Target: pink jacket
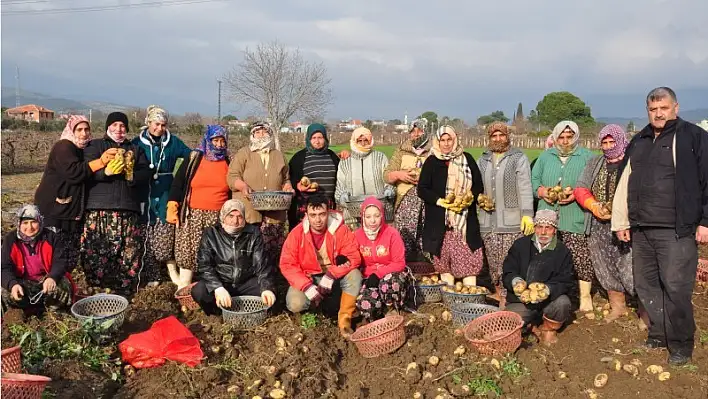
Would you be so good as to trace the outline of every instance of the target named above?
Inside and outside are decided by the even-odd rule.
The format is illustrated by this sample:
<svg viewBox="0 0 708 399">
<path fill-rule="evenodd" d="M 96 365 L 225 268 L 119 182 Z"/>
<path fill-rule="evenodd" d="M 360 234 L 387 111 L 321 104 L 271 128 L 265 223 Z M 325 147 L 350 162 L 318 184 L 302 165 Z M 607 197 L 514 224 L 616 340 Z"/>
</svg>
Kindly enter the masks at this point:
<svg viewBox="0 0 708 399">
<path fill-rule="evenodd" d="M 376 274 L 380 279 L 388 274 L 397 272 L 401 272 L 406 268 L 405 255 L 405 247 L 401 235 L 394 227 L 390 226 L 383 222 L 376 238 L 373 242 L 367 236 L 362 226 L 356 230 L 355 235 L 362 258 L 363 274 L 366 279 L 372 274 Z M 369 206 L 376 206 L 383 215 L 384 211 L 381 202 L 374 197 L 368 197 L 362 205 L 362 220 L 363 218 L 363 211 Z"/>
</svg>

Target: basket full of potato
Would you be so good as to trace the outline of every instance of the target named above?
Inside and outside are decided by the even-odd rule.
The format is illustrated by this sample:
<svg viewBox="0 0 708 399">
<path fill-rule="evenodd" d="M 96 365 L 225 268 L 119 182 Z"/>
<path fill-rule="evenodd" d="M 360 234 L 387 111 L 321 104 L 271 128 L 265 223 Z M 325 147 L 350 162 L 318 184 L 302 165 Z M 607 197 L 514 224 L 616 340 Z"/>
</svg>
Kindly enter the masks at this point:
<svg viewBox="0 0 708 399">
<path fill-rule="evenodd" d="M 525 282 L 519 282 L 513 288 L 514 292 L 522 303 L 531 304 L 536 304 L 545 301 L 549 297 L 550 293 L 549 287 L 546 284 L 538 282 L 532 282 L 527 286 Z"/>
<path fill-rule="evenodd" d="M 257 211 L 277 211 L 289 209 L 293 197 L 293 193 L 288 191 L 257 191 L 250 194 L 250 200 L 254 209 Z"/>
<path fill-rule="evenodd" d="M 445 285 L 436 274 L 416 277 L 416 288 L 415 286 L 416 295 L 420 295 L 422 298 L 422 302 L 429 303 L 439 302 L 442 300 L 441 293 L 441 287 Z"/>
<path fill-rule="evenodd" d="M 573 188 L 569 186 L 563 187 L 557 184 L 556 186 L 549 188 L 546 195 L 546 200 L 551 203 L 555 203 L 559 201 L 563 201 L 567 199 L 573 195 Z"/>
<path fill-rule="evenodd" d="M 458 304 L 474 303 L 481 304 L 486 303 L 486 297 L 489 293 L 489 291 L 486 287 L 478 286 L 468 286 L 459 281 L 452 285 L 447 285 L 442 288 L 442 295 L 444 303 L 452 310 L 455 310 Z"/>
</svg>

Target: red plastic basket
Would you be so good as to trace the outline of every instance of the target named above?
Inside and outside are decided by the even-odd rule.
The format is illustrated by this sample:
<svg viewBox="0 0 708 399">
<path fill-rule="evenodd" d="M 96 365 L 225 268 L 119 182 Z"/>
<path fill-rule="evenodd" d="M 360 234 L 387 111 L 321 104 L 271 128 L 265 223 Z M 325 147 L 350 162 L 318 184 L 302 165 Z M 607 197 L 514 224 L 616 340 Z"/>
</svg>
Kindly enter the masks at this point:
<svg viewBox="0 0 708 399">
<path fill-rule="evenodd" d="M 42 394 L 46 386 L 51 380 L 50 378 L 42 376 L 26 374 L 8 373 L 3 372 L 1 376 L 1 390 L 3 399 L 42 399 Z"/>
<path fill-rule="evenodd" d="M 373 358 L 385 354 L 392 353 L 403 345 L 406 339 L 404 325 L 404 317 L 399 315 L 392 315 L 358 328 L 351 336 L 351 341 L 354 342 L 361 355 L 366 358 Z"/>
<path fill-rule="evenodd" d="M 195 310 L 200 308 L 199 304 L 195 302 L 191 294 L 191 289 L 197 284 L 196 282 L 177 290 L 175 293 L 175 298 L 179 301 L 180 305 L 184 307 L 189 310 Z"/>
<path fill-rule="evenodd" d="M 704 282 L 708 282 L 708 259 L 699 259 L 697 268 L 696 279 L 698 281 Z"/>
<path fill-rule="evenodd" d="M 520 345 L 522 341 L 522 336 L 521 332 L 523 325 L 523 321 L 520 315 L 516 313 L 508 311 L 501 311 L 485 315 L 473 320 L 464 327 L 464 336 L 479 353 L 495 356 L 514 352 Z"/>
<path fill-rule="evenodd" d="M 1 369 L 2 373 L 19 373 L 21 369 L 21 346 L 17 346 L 2 350 L 1 355 Z"/>
</svg>

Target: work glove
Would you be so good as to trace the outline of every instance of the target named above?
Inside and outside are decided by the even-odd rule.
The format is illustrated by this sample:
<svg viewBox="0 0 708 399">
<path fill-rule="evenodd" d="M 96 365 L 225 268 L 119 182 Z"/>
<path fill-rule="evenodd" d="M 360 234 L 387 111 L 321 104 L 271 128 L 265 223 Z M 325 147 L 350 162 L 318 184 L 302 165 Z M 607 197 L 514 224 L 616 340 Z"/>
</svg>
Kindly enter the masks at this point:
<svg viewBox="0 0 708 399">
<path fill-rule="evenodd" d="M 319 292 L 323 295 L 328 295 L 332 290 L 333 285 L 335 280 L 334 276 L 331 273 L 327 272 L 320 280 L 318 287 Z"/>
<path fill-rule="evenodd" d="M 321 301 L 322 301 L 323 297 L 318 288 L 318 287 L 313 284 L 310 284 L 305 288 L 304 293 L 310 302 L 311 307 L 317 307 Z"/>
<path fill-rule="evenodd" d="M 264 303 L 269 307 L 273 305 L 276 299 L 276 298 L 275 294 L 271 291 L 270 290 L 266 290 L 261 293 L 261 298 Z"/>
<path fill-rule="evenodd" d="M 530 235 L 534 233 L 534 226 L 533 219 L 529 216 L 522 216 L 521 221 L 521 230 L 524 235 Z"/>
<path fill-rule="evenodd" d="M 100 157 L 100 159 L 104 165 L 104 166 L 114 159 L 117 153 L 118 148 L 110 148 L 105 151 L 104 151 Z"/>
<path fill-rule="evenodd" d="M 597 219 L 605 221 L 611 219 L 611 213 L 607 212 L 602 203 L 590 197 L 584 204 L 587 209 L 591 211 L 591 212 Z"/>
<path fill-rule="evenodd" d="M 346 192 L 345 192 L 340 195 L 340 200 L 339 200 L 341 204 L 345 204 L 349 202 L 350 200 L 350 194 Z"/>
<path fill-rule="evenodd" d="M 376 273 L 373 273 L 366 279 L 365 284 L 367 288 L 375 288 L 379 287 L 380 279 Z"/>
<path fill-rule="evenodd" d="M 512 280 L 512 284 L 513 290 L 516 295 L 520 295 L 527 288 L 527 284 L 526 281 L 519 277 L 517 277 Z"/>
<path fill-rule="evenodd" d="M 120 174 L 124 172 L 125 166 L 124 160 L 119 157 L 117 157 L 110 161 L 107 165 L 105 169 L 106 176 L 110 176 Z"/>
<path fill-rule="evenodd" d="M 391 187 L 386 187 L 383 193 L 383 196 L 388 199 L 395 198 L 396 193 L 395 192 Z"/>
<path fill-rule="evenodd" d="M 219 287 L 214 292 L 216 300 L 217 305 L 223 308 L 230 308 L 231 306 L 231 294 L 223 287 Z"/>
<path fill-rule="evenodd" d="M 436 201 L 436 205 L 442 207 L 446 209 L 451 209 L 456 207 L 451 203 L 447 202 L 444 198 L 441 198 Z"/>
<path fill-rule="evenodd" d="M 168 223 L 172 224 L 179 225 L 179 217 L 178 215 L 179 203 L 175 201 L 168 201 L 167 205 L 166 220 Z"/>
</svg>

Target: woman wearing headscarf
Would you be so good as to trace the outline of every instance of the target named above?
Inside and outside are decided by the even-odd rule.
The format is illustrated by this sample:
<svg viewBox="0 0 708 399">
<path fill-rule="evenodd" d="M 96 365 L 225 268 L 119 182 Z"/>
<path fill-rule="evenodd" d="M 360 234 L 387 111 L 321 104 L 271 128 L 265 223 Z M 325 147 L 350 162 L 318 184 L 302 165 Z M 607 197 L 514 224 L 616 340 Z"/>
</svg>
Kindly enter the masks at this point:
<svg viewBox="0 0 708 399">
<path fill-rule="evenodd" d="M 574 193 L 577 203 L 590 212 L 585 212 L 585 233 L 588 237 L 589 250 L 596 277 L 608 294 L 612 312 L 604 318 L 609 322 L 616 320 L 627 312 L 625 304 L 625 294 L 630 296 L 634 294 L 631 244 L 618 240 L 611 230 L 611 211 L 618 175 L 625 151 L 629 143 L 625 131 L 619 126 L 611 123 L 601 130 L 598 137 L 603 153 L 591 158 L 578 181 Z"/>
<path fill-rule="evenodd" d="M 66 253 L 64 244 L 57 234 L 43 226 L 43 218 L 38 208 L 33 205 L 24 205 L 17 213 L 18 225 L 4 237 L 2 245 L 1 273 L 2 293 L 2 309 L 4 313 L 8 307 L 14 307 L 41 312 L 45 306 L 52 308 L 67 307 L 72 304 L 74 288 L 66 268 Z"/>
<path fill-rule="evenodd" d="M 564 190 L 573 190 L 577 185 L 577 181 L 592 156 L 592 152 L 585 148 L 579 146 L 580 131 L 577 124 L 572 121 L 561 121 L 554 128 L 552 134 L 554 142 L 554 148 L 542 152 L 532 170 L 532 183 L 535 196 L 541 200 L 538 206 L 539 210 L 546 209 L 554 210 L 559 213 L 558 232 L 560 238 L 571 252 L 576 276 L 579 280 L 580 296 L 580 311 L 589 311 L 593 310 L 591 291 L 594 273 L 585 232 L 585 216 L 583 211 L 575 200 L 572 191 L 566 191 L 567 198 L 560 200 L 556 200 L 556 195 L 551 191 L 553 187 L 559 186 Z"/>
<path fill-rule="evenodd" d="M 244 216 L 247 212 L 243 201 L 232 199 L 225 202 L 219 214 L 219 220 L 216 225 L 205 229 L 199 247 L 197 258 L 199 281 L 192 289 L 191 293 L 194 299 L 207 314 L 217 314 L 219 306 L 227 308 L 231 306 L 231 297 L 244 295 L 259 296 L 267 306 L 271 306 L 275 301 L 273 274 L 274 267 L 266 259 L 266 251 L 258 225 L 247 224 Z"/>
<path fill-rule="evenodd" d="M 422 166 L 429 154 L 432 146 L 430 135 L 426 130 L 427 126 L 427 120 L 423 119 L 413 121 L 410 131 L 410 138 L 402 143 L 394 153 L 388 165 L 384 171 L 384 180 L 388 183 L 396 186 L 395 221 L 395 226 L 399 230 L 404 242 L 406 251 L 406 260 L 413 262 L 425 261 L 422 251 L 422 232 L 424 216 L 424 202 L 418 197 L 416 187 Z"/>
<path fill-rule="evenodd" d="M 144 235 L 139 225 L 140 208 L 142 186 L 147 185 L 151 174 L 145 154 L 139 147 L 132 145 L 126 137 L 128 130 L 128 118 L 124 113 L 115 112 L 108 115 L 106 123 L 106 135 L 102 138 L 92 140 L 84 150 L 85 159 L 90 162 L 99 159 L 110 148 L 118 148 L 115 158 L 107 164 L 105 168 L 98 170 L 87 184 L 87 198 L 81 246 L 81 263 L 89 286 L 110 288 L 126 294 L 139 282 L 141 270 L 141 259 L 144 249 Z"/>
<path fill-rule="evenodd" d="M 477 161 L 483 180 L 485 190 L 484 194 L 491 199 L 493 207 L 485 206 L 479 213 L 480 228 L 484 243 L 484 251 L 489 267 L 492 280 L 496 287 L 495 299 L 502 301 L 506 296 L 503 287 L 503 264 L 506 256 L 514 242 L 523 234 L 530 235 L 534 233 L 533 214 L 533 198 L 531 182 L 531 172 L 528 159 L 520 149 L 511 146 L 507 124 L 502 122 L 495 122 L 488 125 L 489 146 Z"/>
<path fill-rule="evenodd" d="M 492 289 L 490 282 L 486 276 L 478 282 L 476 277 L 482 272 L 483 264 L 482 240 L 477 215 L 477 197 L 484 189 L 481 174 L 473 157 L 464 150 L 453 127 L 445 124 L 437 130 L 432 149 L 432 155 L 426 159 L 422 169 L 418 185 L 418 194 L 425 202 L 425 217 L 423 231 L 423 250 L 432 256 L 435 269 L 441 274 L 441 279 L 449 285 L 454 285 L 456 278 L 462 278 L 465 285 L 470 286 L 480 284 Z M 462 202 L 449 201 L 451 195 L 463 198 Z"/>
<path fill-rule="evenodd" d="M 320 124 L 310 124 L 307 129 L 305 141 L 305 149 L 296 152 L 289 162 L 289 172 L 291 185 L 295 192 L 288 214 L 289 227 L 290 231 L 299 223 L 305 215 L 308 196 L 318 193 L 328 199 L 330 209 L 334 209 L 336 205 L 334 199 L 337 177 L 337 170 L 340 160 L 336 153 L 329 149 L 329 140 L 325 125 Z M 307 187 L 302 184 L 302 180 L 305 176 L 311 183 L 318 183 L 315 187 L 311 186 Z"/>
<path fill-rule="evenodd" d="M 144 151 L 149 162 L 149 167 L 152 174 L 149 183 L 143 187 L 141 206 L 142 210 L 141 221 L 146 227 L 146 249 L 143 268 L 147 281 L 156 282 L 161 281 L 160 264 L 167 262 L 169 276 L 172 282 L 178 284 L 179 278 L 173 253 L 174 245 L 174 226 L 166 222 L 167 204 L 176 164 L 189 158 L 190 150 L 179 138 L 171 133 L 168 128 L 168 113 L 163 109 L 151 104 L 147 109 L 145 123 L 137 137 L 132 140 L 133 144 Z"/>
<path fill-rule="evenodd" d="M 60 138 L 51 149 L 41 181 L 35 193 L 34 202 L 44 216 L 44 226 L 57 232 L 64 245 L 65 251 L 64 255 L 67 271 L 72 271 L 78 263 L 80 240 L 83 225 L 82 221 L 85 205 L 86 195 L 85 191 L 86 183 L 94 173 L 104 168 L 115 156 L 118 148 L 108 148 L 99 158 L 89 162 L 84 158 L 84 149 L 91 140 L 91 134 L 89 121 L 86 117 L 78 115 L 71 115 L 68 119 Z"/>
<path fill-rule="evenodd" d="M 286 211 L 267 211 L 259 212 L 254 209 L 249 198 L 250 194 L 255 191 L 294 191 L 290 181 L 289 168 L 283 153 L 273 147 L 273 132 L 270 124 L 259 122 L 253 125 L 250 132 L 250 145 L 239 150 L 233 158 L 230 164 L 227 180 L 232 191 L 233 198 L 239 199 L 245 206 L 245 215 L 246 223 L 255 225 L 261 230 L 266 256 L 270 267 L 275 267 L 279 262 L 279 258 L 285 238 L 285 231 Z"/>
<path fill-rule="evenodd" d="M 361 206 L 362 226 L 354 232 L 362 257 L 363 275 L 364 279 L 360 293 L 357 298 L 356 305 L 360 312 L 366 319 L 373 321 L 383 317 L 388 309 L 400 311 L 403 307 L 408 289 L 412 279 L 410 272 L 406 273 L 405 249 L 402 237 L 396 229 L 385 222 L 385 215 L 383 204 L 373 196 L 367 198 Z"/>
<path fill-rule="evenodd" d="M 167 222 L 176 225 L 175 240 L 175 256 L 179 270 L 178 289 L 191 284 L 193 273 L 197 266 L 197 250 L 205 228 L 213 226 L 218 220 L 220 210 L 231 194 L 227 181 L 229 162 L 227 147 L 227 130 L 221 125 L 207 125 L 205 134 L 199 146 L 191 152 L 187 161 L 182 163 L 175 176 L 169 195 L 167 206 Z"/>
<path fill-rule="evenodd" d="M 388 158 L 384 153 L 373 149 L 374 145 L 373 135 L 370 130 L 364 127 L 359 127 L 353 131 L 350 141 L 351 153 L 350 157 L 341 161 L 338 168 L 335 195 L 336 202 L 341 205 L 346 224 L 353 229 L 360 227 L 357 219 L 358 215 L 352 215 L 344 205 L 348 203 L 352 197 L 365 195 L 382 196 L 391 201 L 395 196 L 395 188 L 384 181 L 383 173 L 388 165 Z"/>
</svg>

